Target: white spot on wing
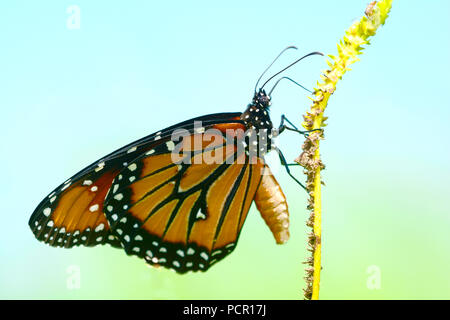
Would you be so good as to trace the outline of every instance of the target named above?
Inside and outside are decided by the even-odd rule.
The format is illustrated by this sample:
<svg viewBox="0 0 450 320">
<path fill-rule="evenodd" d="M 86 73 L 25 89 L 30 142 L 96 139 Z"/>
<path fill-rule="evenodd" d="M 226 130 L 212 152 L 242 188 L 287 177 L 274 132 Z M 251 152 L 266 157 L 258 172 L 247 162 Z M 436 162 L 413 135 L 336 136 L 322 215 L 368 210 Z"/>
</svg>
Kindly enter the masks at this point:
<svg viewBox="0 0 450 320">
<path fill-rule="evenodd" d="M 166 142 L 166 144 L 168 151 L 173 151 L 175 147 L 175 145 L 173 141 L 170 141 Z"/>
<path fill-rule="evenodd" d="M 206 252 L 202 252 L 200 255 L 203 259 L 207 261 L 209 257 L 208 256 Z"/>
<path fill-rule="evenodd" d="M 67 183 L 69 184 L 65 184 L 61 189 L 61 191 L 62 191 L 68 188 L 71 184 L 72 183 Z"/>
<path fill-rule="evenodd" d="M 206 215 L 204 214 L 199 210 L 197 213 L 196 218 L 199 219 L 206 219 Z"/>
<path fill-rule="evenodd" d="M 129 153 L 133 152 L 137 150 L 137 147 L 135 146 L 131 148 L 126 152 Z"/>
<path fill-rule="evenodd" d="M 103 230 L 105 226 L 104 223 L 99 224 L 95 229 L 95 232 L 98 232 Z"/>
<path fill-rule="evenodd" d="M 47 207 L 47 209 L 46 207 L 43 211 L 43 214 L 48 217 L 50 215 L 51 211 L 51 209 Z"/>
<path fill-rule="evenodd" d="M 184 257 L 184 252 L 180 249 L 181 250 L 177 250 L 177 252 L 176 252 L 179 256 Z"/>
<path fill-rule="evenodd" d="M 105 165 L 105 162 L 100 162 L 102 163 L 99 163 L 95 169 L 95 172 L 97 172 L 103 169 Z"/>
</svg>

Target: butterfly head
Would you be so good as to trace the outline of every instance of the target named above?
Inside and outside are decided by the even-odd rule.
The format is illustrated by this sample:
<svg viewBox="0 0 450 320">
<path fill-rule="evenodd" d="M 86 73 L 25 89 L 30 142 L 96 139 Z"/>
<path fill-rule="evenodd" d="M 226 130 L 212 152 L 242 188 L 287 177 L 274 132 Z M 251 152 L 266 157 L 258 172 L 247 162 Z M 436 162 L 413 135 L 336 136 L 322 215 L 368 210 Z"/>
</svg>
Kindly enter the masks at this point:
<svg viewBox="0 0 450 320">
<path fill-rule="evenodd" d="M 262 108 L 267 109 L 270 107 L 271 103 L 271 99 L 269 95 L 267 95 L 264 89 L 261 89 L 257 92 L 255 92 L 252 103 L 253 104 L 258 107 L 264 107 Z"/>
</svg>

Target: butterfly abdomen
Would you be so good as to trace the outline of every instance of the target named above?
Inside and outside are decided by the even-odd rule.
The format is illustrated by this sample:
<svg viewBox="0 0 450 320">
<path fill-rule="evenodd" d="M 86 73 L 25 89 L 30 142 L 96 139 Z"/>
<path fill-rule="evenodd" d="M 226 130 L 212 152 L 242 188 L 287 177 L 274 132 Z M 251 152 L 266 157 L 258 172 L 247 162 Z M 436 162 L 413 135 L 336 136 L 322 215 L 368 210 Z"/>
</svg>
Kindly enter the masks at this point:
<svg viewBox="0 0 450 320">
<path fill-rule="evenodd" d="M 266 164 L 262 178 L 254 199 L 257 208 L 264 220 L 270 229 L 277 243 L 282 244 L 288 241 L 289 237 L 289 213 L 286 198 L 282 190 L 274 176 L 272 174 L 268 166 Z"/>
</svg>

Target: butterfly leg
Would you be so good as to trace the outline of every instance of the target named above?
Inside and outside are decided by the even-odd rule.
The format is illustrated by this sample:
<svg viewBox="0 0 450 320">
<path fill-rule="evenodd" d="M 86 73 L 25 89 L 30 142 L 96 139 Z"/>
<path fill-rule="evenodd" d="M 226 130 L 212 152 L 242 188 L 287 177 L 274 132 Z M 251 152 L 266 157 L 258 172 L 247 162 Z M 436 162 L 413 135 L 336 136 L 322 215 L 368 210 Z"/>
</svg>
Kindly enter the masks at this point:
<svg viewBox="0 0 450 320">
<path fill-rule="evenodd" d="M 284 131 L 285 130 L 293 131 L 303 135 L 306 137 L 308 137 L 309 133 L 316 131 L 323 131 L 323 129 L 316 129 L 303 131 L 298 129 L 284 114 L 281 117 L 281 121 L 278 129 L 278 133 L 280 133 Z M 284 123 L 286 122 L 293 127 L 290 127 Z"/>
<path fill-rule="evenodd" d="M 277 147 L 273 148 L 275 149 L 279 156 L 280 161 L 281 163 L 285 168 L 290 177 L 304 189 L 307 191 L 307 188 L 292 174 L 289 167 L 295 165 L 299 165 L 297 164 L 288 164 L 281 150 Z"/>
<path fill-rule="evenodd" d="M 285 115 L 282 115 L 280 125 L 278 129 L 278 134 L 279 134 L 285 130 L 293 131 L 303 135 L 303 136 L 308 137 L 309 133 L 316 131 L 322 131 L 323 133 L 323 129 L 316 129 L 303 131 L 298 129 Z M 284 166 L 287 172 L 291 177 L 292 179 L 298 183 L 301 187 L 307 191 L 307 189 L 296 177 L 295 178 L 291 172 L 289 167 L 294 166 L 301 165 L 297 163 L 287 163 L 287 162 L 281 150 L 276 147 L 275 148 L 276 152 L 278 153 L 281 164 Z"/>
</svg>

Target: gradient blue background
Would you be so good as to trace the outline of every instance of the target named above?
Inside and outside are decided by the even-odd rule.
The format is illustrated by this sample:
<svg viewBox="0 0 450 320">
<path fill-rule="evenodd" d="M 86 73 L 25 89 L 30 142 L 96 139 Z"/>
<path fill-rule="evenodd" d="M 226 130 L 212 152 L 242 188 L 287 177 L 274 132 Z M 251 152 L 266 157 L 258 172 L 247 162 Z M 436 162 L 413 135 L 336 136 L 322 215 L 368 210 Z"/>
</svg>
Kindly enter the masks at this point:
<svg viewBox="0 0 450 320">
<path fill-rule="evenodd" d="M 272 154 L 268 159 L 287 196 L 291 214 L 291 240 L 285 246 L 277 246 L 256 209 L 251 210 L 235 253 L 205 273 L 180 276 L 170 271 L 151 269 L 142 261 L 110 247 L 63 249 L 50 248 L 35 240 L 27 224 L 29 217 L 41 199 L 60 183 L 96 159 L 136 139 L 183 120 L 204 114 L 227 111 L 242 111 L 250 100 L 256 79 L 278 52 L 288 45 L 297 45 L 300 50 L 287 52 L 272 70 L 276 71 L 300 55 L 317 50 L 330 54 L 336 54 L 336 44 L 348 27 L 362 15 L 368 1 L 350 0 L 344 1 L 182 1 L 164 2 L 142 1 L 113 2 L 109 1 L 16 1 L 0 3 L 0 64 L 1 148 L 0 299 L 36 298 L 235 299 L 246 298 L 301 299 L 306 251 L 306 194 L 290 179 Z M 449 170 L 450 111 L 448 98 L 450 6 L 448 1 L 396 1 L 386 25 L 381 28 L 361 59 L 338 85 L 326 111 L 329 120 L 321 150 L 326 169 L 323 174 L 327 185 L 323 190 L 323 263 L 321 299 L 450 299 Z M 311 104 L 305 91 L 283 82 L 273 94 L 272 118 L 276 124 L 282 112 L 297 123 Z M 322 57 L 312 57 L 285 73 L 311 89 L 326 65 Z M 277 143 L 290 160 L 299 154 L 303 138 L 287 132 Z M 80 30 L 66 28 L 67 6 L 77 4 L 81 10 Z M 367 286 L 367 268 L 373 265 L 380 269 L 381 288 L 371 291 Z M 70 265 L 80 268 L 80 289 L 67 288 Z"/>
</svg>

